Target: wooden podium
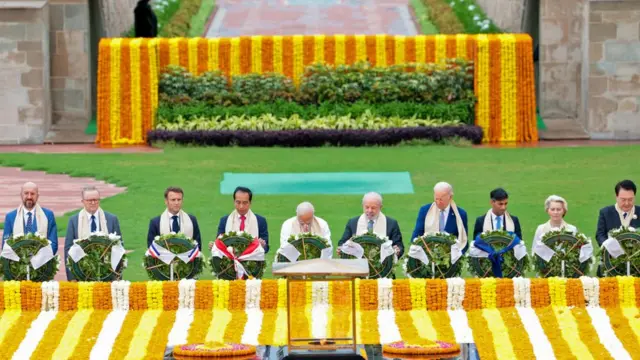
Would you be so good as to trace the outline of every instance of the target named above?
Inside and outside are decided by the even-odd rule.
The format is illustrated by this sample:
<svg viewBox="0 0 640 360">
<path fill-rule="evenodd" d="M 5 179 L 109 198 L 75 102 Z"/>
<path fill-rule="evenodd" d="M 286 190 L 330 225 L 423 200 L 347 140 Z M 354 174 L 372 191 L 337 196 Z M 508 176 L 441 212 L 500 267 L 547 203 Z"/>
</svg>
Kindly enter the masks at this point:
<svg viewBox="0 0 640 360">
<path fill-rule="evenodd" d="M 287 278 L 287 337 L 288 359 L 301 358 L 324 358 L 365 359 L 358 352 L 356 321 L 356 315 L 355 278 L 369 275 L 367 259 L 314 259 L 291 263 L 273 263 L 272 275 Z M 291 297 L 290 287 L 293 282 L 308 282 L 323 281 L 327 282 L 347 280 L 351 282 L 352 316 L 352 336 L 338 337 L 321 339 L 313 338 L 293 338 L 291 330 L 292 316 L 297 316 L 291 310 Z"/>
</svg>

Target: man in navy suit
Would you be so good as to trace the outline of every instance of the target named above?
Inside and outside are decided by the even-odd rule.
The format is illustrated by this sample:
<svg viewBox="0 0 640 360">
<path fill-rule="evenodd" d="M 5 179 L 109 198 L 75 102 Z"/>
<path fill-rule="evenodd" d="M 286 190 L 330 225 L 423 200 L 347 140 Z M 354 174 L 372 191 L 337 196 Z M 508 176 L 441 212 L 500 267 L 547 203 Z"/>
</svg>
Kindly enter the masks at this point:
<svg viewBox="0 0 640 360">
<path fill-rule="evenodd" d="M 468 221 L 466 212 L 462 207 L 457 207 L 453 201 L 453 187 L 449 184 L 445 182 L 439 182 L 434 187 L 434 202 L 430 204 L 425 205 L 420 208 L 412 236 L 412 239 L 422 236 L 426 233 L 431 232 L 445 232 L 456 236 L 460 235 L 461 230 L 464 230 L 465 237 L 468 230 Z M 434 214 L 433 221 L 425 226 L 427 222 L 427 215 L 431 209 Z M 456 213 L 453 207 L 456 207 L 461 220 L 461 225 L 463 225 L 463 229 L 459 229 Z M 466 251 L 466 246 L 462 251 Z M 436 209 L 432 209 L 435 205 Z M 432 210 L 438 210 L 435 212 Z"/>
<path fill-rule="evenodd" d="M 151 245 L 156 236 L 165 235 L 171 233 L 182 233 L 193 240 L 197 241 L 199 247 L 201 250 L 201 236 L 199 226 L 196 217 L 183 211 L 182 208 L 184 195 L 184 191 L 178 187 L 170 187 L 165 190 L 164 194 L 166 209 L 161 216 L 156 217 L 151 220 L 149 225 L 147 246 Z"/>
<path fill-rule="evenodd" d="M 78 213 L 69 218 L 65 240 L 64 248 L 65 260 L 67 257 L 70 249 L 73 245 L 73 240 L 88 238 L 90 234 L 98 232 L 112 234 L 121 235 L 120 225 L 117 216 L 108 212 L 102 210 L 100 206 L 100 195 L 99 191 L 95 186 L 85 187 L 82 191 L 82 201 L 84 208 Z M 75 280 L 73 275 L 68 266 L 66 268 L 67 280 Z"/>
<path fill-rule="evenodd" d="M 630 180 L 624 180 L 617 183 L 615 187 L 616 200 L 616 204 L 602 208 L 599 213 L 596 235 L 596 239 L 599 245 L 606 241 L 610 230 L 618 228 L 622 226 L 640 228 L 640 206 L 635 206 L 635 196 L 637 189 L 635 184 Z"/>
<path fill-rule="evenodd" d="M 2 246 L 4 246 L 4 241 L 10 237 L 30 233 L 37 233 L 42 236 L 47 238 L 51 243 L 53 254 L 57 253 L 58 244 L 57 231 L 57 227 L 54 214 L 50 209 L 43 208 L 38 204 L 39 192 L 37 185 L 32 182 L 26 182 L 21 189 L 21 197 L 22 203 L 17 209 L 10 212 L 5 217 L 2 241 Z"/>
<path fill-rule="evenodd" d="M 522 240 L 522 234 L 519 220 L 516 216 L 509 214 L 507 210 L 508 202 L 508 194 L 503 188 L 497 188 L 490 192 L 490 199 L 491 209 L 485 215 L 478 217 L 475 223 L 473 236 L 474 240 L 481 232 L 502 229 L 515 233 Z"/>
<path fill-rule="evenodd" d="M 266 218 L 252 212 L 251 207 L 253 195 L 251 189 L 244 187 L 238 187 L 234 190 L 233 197 L 235 210 L 230 214 L 222 217 L 219 222 L 218 231 L 218 235 L 233 231 L 234 232 L 243 231 L 251 234 L 254 238 L 258 238 L 266 254 L 269 249 L 269 238 Z M 211 242 L 208 247 L 211 249 L 215 243 Z"/>
</svg>

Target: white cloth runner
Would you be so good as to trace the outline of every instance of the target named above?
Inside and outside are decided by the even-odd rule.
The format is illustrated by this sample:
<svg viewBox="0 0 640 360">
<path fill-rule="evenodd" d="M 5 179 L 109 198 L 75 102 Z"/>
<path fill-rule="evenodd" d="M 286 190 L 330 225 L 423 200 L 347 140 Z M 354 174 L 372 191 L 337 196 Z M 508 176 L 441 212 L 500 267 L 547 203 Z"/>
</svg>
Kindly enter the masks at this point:
<svg viewBox="0 0 640 360">
<path fill-rule="evenodd" d="M 278 249 L 277 253 L 282 255 L 286 257 L 290 262 L 296 262 L 301 254 L 292 244 L 287 243 Z M 321 250 L 321 259 L 331 259 L 333 251 L 332 247 L 328 247 Z"/>
<path fill-rule="evenodd" d="M 359 244 L 351 240 L 347 240 L 340 248 L 340 250 L 345 253 L 353 256 L 360 259 L 364 256 L 364 248 Z M 391 240 L 387 240 L 381 245 L 380 254 L 380 263 L 383 263 L 387 257 L 395 254 L 395 250 L 393 248 Z M 395 258 L 394 262 L 398 260 Z"/>
</svg>

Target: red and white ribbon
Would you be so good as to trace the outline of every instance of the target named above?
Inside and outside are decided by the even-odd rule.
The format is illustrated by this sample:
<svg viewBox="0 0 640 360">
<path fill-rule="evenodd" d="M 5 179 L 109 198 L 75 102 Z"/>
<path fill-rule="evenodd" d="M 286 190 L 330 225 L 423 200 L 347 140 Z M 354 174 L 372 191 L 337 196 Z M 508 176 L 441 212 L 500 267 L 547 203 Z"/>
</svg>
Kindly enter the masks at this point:
<svg viewBox="0 0 640 360">
<path fill-rule="evenodd" d="M 236 257 L 234 253 L 229 251 L 224 243 L 220 239 L 216 239 L 212 252 L 213 256 L 220 258 L 226 257 L 230 259 L 234 262 L 234 266 L 238 279 L 242 279 L 247 272 L 240 262 L 244 261 L 265 261 L 265 252 L 258 239 L 253 240 L 240 256 Z"/>
</svg>

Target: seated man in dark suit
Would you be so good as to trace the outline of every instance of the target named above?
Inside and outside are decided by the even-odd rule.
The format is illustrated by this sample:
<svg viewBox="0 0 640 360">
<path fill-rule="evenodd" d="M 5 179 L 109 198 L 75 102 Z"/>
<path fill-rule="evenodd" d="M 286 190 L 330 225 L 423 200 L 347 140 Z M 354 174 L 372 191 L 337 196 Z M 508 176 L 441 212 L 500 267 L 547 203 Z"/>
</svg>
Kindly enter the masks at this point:
<svg viewBox="0 0 640 360">
<path fill-rule="evenodd" d="M 490 231 L 500 229 L 515 233 L 522 240 L 522 234 L 519 219 L 515 216 L 509 214 L 507 210 L 508 200 L 508 195 L 506 191 L 500 187 L 490 192 L 490 199 L 491 208 L 485 215 L 478 217 L 475 223 L 473 238 L 475 239 L 477 235 L 485 231 Z"/>
<path fill-rule="evenodd" d="M 640 214 L 640 206 L 635 206 L 635 196 L 637 189 L 635 184 L 630 180 L 623 180 L 616 184 L 615 188 L 616 200 L 616 204 L 602 208 L 599 213 L 596 235 L 596 239 L 599 245 L 607 240 L 609 231 L 623 226 L 636 228 L 640 227 L 640 219 L 637 218 Z"/>
<path fill-rule="evenodd" d="M 269 250 L 269 238 L 266 218 L 252 212 L 251 208 L 252 200 L 252 191 L 245 187 L 237 187 L 234 191 L 233 197 L 235 209 L 231 214 L 221 217 L 218 228 L 218 235 L 230 232 L 234 232 L 243 231 L 251 234 L 254 238 L 258 238 L 266 254 Z M 214 243 L 212 241 L 209 245 L 210 250 L 213 247 Z"/>
<path fill-rule="evenodd" d="M 93 233 L 99 232 L 103 233 L 121 235 L 120 225 L 117 216 L 108 212 L 102 210 L 100 206 L 100 193 L 95 186 L 85 187 L 82 191 L 82 202 L 84 207 L 79 213 L 74 215 L 69 218 L 65 240 L 64 249 L 65 259 L 67 258 L 70 248 L 74 245 L 73 241 L 79 239 L 86 239 Z M 67 280 L 75 280 L 73 275 L 68 266 L 66 268 Z"/>
<path fill-rule="evenodd" d="M 178 187 L 170 187 L 165 190 L 164 196 L 165 198 L 166 209 L 161 216 L 156 217 L 151 220 L 149 225 L 147 246 L 151 245 L 155 237 L 168 234 L 172 232 L 177 233 L 182 233 L 193 240 L 197 241 L 198 245 L 201 251 L 201 236 L 199 226 L 196 217 L 183 211 L 182 209 L 184 194 L 183 190 Z"/>
<path fill-rule="evenodd" d="M 453 199 L 453 189 L 451 185 L 445 182 L 439 182 L 434 187 L 434 202 L 430 204 L 425 205 L 420 208 L 412 236 L 412 240 L 428 233 L 444 232 L 458 236 L 458 242 L 457 246 L 461 252 L 458 254 L 461 255 L 468 249 L 467 238 L 468 225 L 467 214 L 464 209 L 458 207 Z"/>
<path fill-rule="evenodd" d="M 402 235 L 398 223 L 395 219 L 386 216 L 381 212 L 382 206 L 382 196 L 376 192 L 371 192 L 364 195 L 362 202 L 363 208 L 363 214 L 355 217 L 348 220 L 345 230 L 342 237 L 338 243 L 339 247 L 354 236 L 361 235 L 371 231 L 381 237 L 388 237 L 392 242 L 393 247 L 398 258 L 402 256 L 404 252 L 404 247 L 402 241 Z"/>
</svg>

